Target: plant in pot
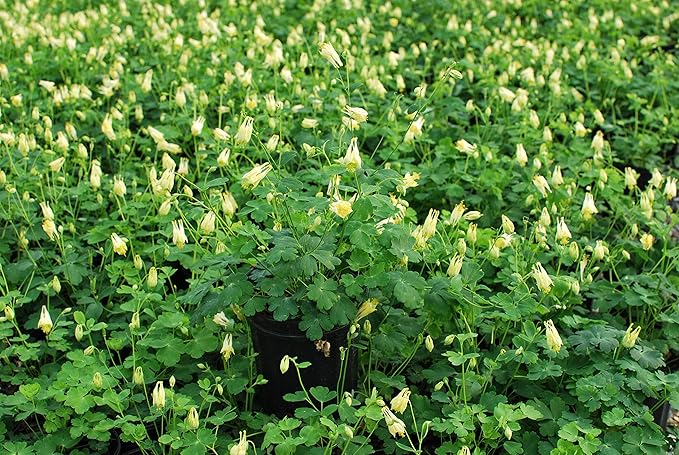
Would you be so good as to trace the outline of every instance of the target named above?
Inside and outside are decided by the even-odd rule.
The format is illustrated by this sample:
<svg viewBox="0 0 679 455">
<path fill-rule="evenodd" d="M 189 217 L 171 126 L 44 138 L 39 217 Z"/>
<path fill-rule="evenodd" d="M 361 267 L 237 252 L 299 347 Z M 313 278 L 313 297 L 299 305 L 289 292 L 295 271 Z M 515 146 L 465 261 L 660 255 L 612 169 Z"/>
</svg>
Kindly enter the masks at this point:
<svg viewBox="0 0 679 455">
<path fill-rule="evenodd" d="M 352 138 L 343 157 L 335 160 L 319 149 L 318 159 L 308 160 L 305 168 L 292 174 L 278 164 L 294 152 L 282 152 L 278 158 L 256 166 L 242 176 L 243 197 L 248 199 L 239 212 L 239 220 L 228 225 L 229 239 L 225 240 L 227 273 L 223 282 L 237 313 L 248 319 L 257 360 L 258 371 L 269 381 L 258 395 L 266 398 L 264 406 L 268 411 L 285 413 L 294 407 L 283 399 L 284 394 L 300 390 L 300 380 L 305 387 L 324 386 L 339 393 L 356 386 L 356 352 L 351 347 L 352 337 L 358 329 L 358 321 L 375 310 L 379 302 L 384 302 L 383 294 L 387 273 L 405 268 L 408 260 L 404 250 L 412 251 L 415 241 L 407 225 L 384 232 L 384 225 L 399 225 L 406 215 L 407 205 L 401 198 L 407 188 L 417 185 L 417 175 L 402 176 L 394 170 L 366 168 L 361 161 L 356 138 Z M 292 359 L 298 373 L 281 374 L 281 359 Z M 345 145 L 337 143 L 341 151 Z"/>
</svg>

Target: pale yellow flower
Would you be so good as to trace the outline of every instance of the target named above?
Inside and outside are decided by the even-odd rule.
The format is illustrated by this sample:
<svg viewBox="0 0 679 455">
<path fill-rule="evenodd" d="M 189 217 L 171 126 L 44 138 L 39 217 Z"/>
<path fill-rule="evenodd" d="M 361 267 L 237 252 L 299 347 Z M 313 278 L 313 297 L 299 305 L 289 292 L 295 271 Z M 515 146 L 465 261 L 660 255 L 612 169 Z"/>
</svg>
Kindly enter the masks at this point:
<svg viewBox="0 0 679 455">
<path fill-rule="evenodd" d="M 556 241 L 564 245 L 569 241 L 572 236 L 565 222 L 564 217 L 561 217 L 558 222 L 557 225 L 556 237 Z"/>
<path fill-rule="evenodd" d="M 273 168 L 269 162 L 264 162 L 266 163 L 256 165 L 252 170 L 243 175 L 241 180 L 241 184 L 244 189 L 252 190 L 260 183 Z"/>
<path fill-rule="evenodd" d="M 378 307 L 379 301 L 375 298 L 371 298 L 364 301 L 359 308 L 356 318 L 356 322 L 366 317 L 376 311 L 377 305 Z"/>
<path fill-rule="evenodd" d="M 635 344 L 637 340 L 641 330 L 641 326 L 637 326 L 634 330 L 632 329 L 635 324 L 631 324 L 626 331 L 621 342 L 622 346 L 628 349 L 632 348 Z"/>
<path fill-rule="evenodd" d="M 192 124 L 191 129 L 191 133 L 194 137 L 200 135 L 203 129 L 206 118 L 202 116 L 197 117 Z"/>
<path fill-rule="evenodd" d="M 152 392 L 152 402 L 153 406 L 160 410 L 165 407 L 166 397 L 163 382 L 161 381 L 157 381 Z"/>
<path fill-rule="evenodd" d="M 546 294 L 550 292 L 553 285 L 553 282 L 544 268 L 540 262 L 537 262 L 532 269 L 532 275 L 536 282 L 538 287 L 542 292 Z"/>
<path fill-rule="evenodd" d="M 41 312 L 38 323 L 37 325 L 39 329 L 43 331 L 46 335 L 50 333 L 53 327 L 53 323 L 50 315 L 45 305 L 41 306 Z"/>
<path fill-rule="evenodd" d="M 406 430 L 404 422 L 397 417 L 387 406 L 382 406 L 382 412 L 384 419 L 385 417 L 385 422 L 392 437 L 401 437 L 405 436 Z"/>
<path fill-rule="evenodd" d="M 584 220 L 590 220 L 594 214 L 598 213 L 598 210 L 595 205 L 592 193 L 586 193 L 582 206 L 581 211 Z"/>
<path fill-rule="evenodd" d="M 224 357 L 225 361 L 229 360 L 231 356 L 235 354 L 233 347 L 233 339 L 232 334 L 227 334 L 224 339 L 222 347 L 219 353 Z"/>
<path fill-rule="evenodd" d="M 563 345 L 563 343 L 557 330 L 552 320 L 549 320 L 544 323 L 546 331 L 546 337 L 548 348 L 552 351 L 558 353 Z"/>
<path fill-rule="evenodd" d="M 356 170 L 361 168 L 362 162 L 359 151 L 356 137 L 352 137 L 346 152 L 345 156 L 337 161 L 339 163 L 343 165 L 351 172 L 355 172 Z"/>
<path fill-rule="evenodd" d="M 113 251 L 118 254 L 124 256 L 126 255 L 128 247 L 127 246 L 128 239 L 119 237 L 117 233 L 111 233 L 111 239 L 113 246 Z"/>
<path fill-rule="evenodd" d="M 172 220 L 173 234 L 173 243 L 180 249 L 184 248 L 185 244 L 189 242 L 188 238 L 185 233 L 184 229 L 183 220 Z"/>
<path fill-rule="evenodd" d="M 407 388 L 405 388 L 400 391 L 398 395 L 391 400 L 390 406 L 393 411 L 403 414 L 407 407 L 410 402 L 409 397 L 410 399 L 411 391 Z"/>
<path fill-rule="evenodd" d="M 65 162 L 65 158 L 64 157 L 60 157 L 50 162 L 49 165 L 50 170 L 55 173 L 60 171 L 62 167 Z"/>
<path fill-rule="evenodd" d="M 320 54 L 330 63 L 337 69 L 338 69 L 344 65 L 339 55 L 331 43 L 324 42 L 320 44 L 319 49 Z"/>
<path fill-rule="evenodd" d="M 242 122 L 235 136 L 235 141 L 236 145 L 242 145 L 247 144 L 250 140 L 252 135 L 254 119 L 250 116 L 246 116 Z"/>
<path fill-rule="evenodd" d="M 448 267 L 447 271 L 447 275 L 452 278 L 456 277 L 460 273 L 464 260 L 464 256 L 460 254 L 456 254 L 451 260 Z"/>
<path fill-rule="evenodd" d="M 229 455 L 246 455 L 248 451 L 248 441 L 246 435 L 246 431 L 241 431 L 239 434 L 239 442 L 230 449 Z"/>
<path fill-rule="evenodd" d="M 367 121 L 368 117 L 368 113 L 365 109 L 358 107 L 352 107 L 348 105 L 344 107 L 343 112 L 350 118 L 354 121 L 360 124 Z"/>
<path fill-rule="evenodd" d="M 647 251 L 651 249 L 655 240 L 654 236 L 649 233 L 645 233 L 641 235 L 640 240 L 643 249 Z"/>
</svg>

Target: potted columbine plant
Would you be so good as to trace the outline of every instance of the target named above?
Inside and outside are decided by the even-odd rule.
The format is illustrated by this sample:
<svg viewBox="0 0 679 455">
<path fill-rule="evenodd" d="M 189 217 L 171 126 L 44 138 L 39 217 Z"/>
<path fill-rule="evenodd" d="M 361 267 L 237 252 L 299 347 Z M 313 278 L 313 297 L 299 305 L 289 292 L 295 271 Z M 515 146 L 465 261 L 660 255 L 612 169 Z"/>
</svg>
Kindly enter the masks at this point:
<svg viewBox="0 0 679 455">
<path fill-rule="evenodd" d="M 265 386 L 268 406 L 272 409 L 288 409 L 282 398 L 285 394 L 299 389 L 299 381 L 335 388 L 353 388 L 356 376 L 348 334 L 357 331 L 358 321 L 375 310 L 382 297 L 383 281 L 375 278 L 396 268 L 403 268 L 408 261 L 399 253 L 398 244 L 414 245 L 415 239 L 405 227 L 397 234 L 382 236 L 385 224 L 397 224 L 404 220 L 407 204 L 397 197 L 417 182 L 417 176 L 408 175 L 405 179 L 395 170 L 368 168 L 362 165 L 357 137 L 349 141 L 344 157 L 334 159 L 321 150 L 313 150 L 309 154 L 319 153 L 308 171 L 292 175 L 272 157 L 271 161 L 256 165 L 242 177 L 242 187 L 248 200 L 240 211 L 241 219 L 230 226 L 234 239 L 228 246 L 231 272 L 226 280 L 231 287 L 240 289 L 237 303 L 252 329 L 254 347 L 258 354 L 258 370 L 270 382 Z M 286 354 L 300 363 L 309 361 L 313 364 L 298 378 L 294 374 L 284 375 L 279 371 L 279 363 Z M 328 184 L 322 188 L 308 181 L 312 173 L 316 182 L 320 174 Z"/>
</svg>

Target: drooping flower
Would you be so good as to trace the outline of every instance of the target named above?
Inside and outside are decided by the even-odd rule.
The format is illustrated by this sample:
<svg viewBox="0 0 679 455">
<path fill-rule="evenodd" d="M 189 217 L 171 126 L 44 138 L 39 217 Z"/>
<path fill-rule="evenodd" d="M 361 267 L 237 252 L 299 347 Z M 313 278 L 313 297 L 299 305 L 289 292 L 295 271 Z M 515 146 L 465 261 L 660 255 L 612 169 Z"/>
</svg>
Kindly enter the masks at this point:
<svg viewBox="0 0 679 455">
<path fill-rule="evenodd" d="M 232 334 L 227 334 L 224 339 L 222 347 L 219 353 L 224 357 L 225 361 L 229 360 L 231 356 L 235 354 L 233 347 L 233 339 Z"/>
<path fill-rule="evenodd" d="M 356 318 L 356 322 L 366 317 L 376 311 L 376 309 L 379 303 L 378 299 L 374 298 L 369 298 L 363 302 L 359 308 Z"/>
<path fill-rule="evenodd" d="M 248 451 L 248 441 L 246 435 L 246 431 L 241 431 L 239 434 L 239 442 L 230 449 L 229 455 L 246 455 Z"/>
<path fill-rule="evenodd" d="M 340 198 L 337 199 L 330 204 L 330 210 L 338 216 L 344 220 L 353 212 L 352 205 L 356 198 L 355 194 L 350 200 L 344 200 Z"/>
<path fill-rule="evenodd" d="M 534 185 L 538 190 L 542 196 L 546 198 L 551 189 L 547 181 L 544 176 L 540 175 L 535 175 L 532 180 Z"/>
<path fill-rule="evenodd" d="M 111 239 L 113 246 L 113 251 L 121 256 L 125 256 L 127 252 L 128 247 L 127 246 L 128 238 L 122 238 L 116 233 L 111 233 Z"/>
<path fill-rule="evenodd" d="M 343 66 L 343 63 L 340 56 L 334 48 L 332 44 L 327 42 L 325 42 L 320 44 L 319 49 L 320 54 L 330 63 L 337 69 Z"/>
<path fill-rule="evenodd" d="M 636 187 L 637 183 L 637 180 L 639 176 L 639 173 L 633 169 L 629 167 L 625 167 L 625 184 L 628 189 L 631 190 Z"/>
<path fill-rule="evenodd" d="M 64 157 L 60 157 L 50 162 L 49 165 L 50 170 L 55 173 L 60 171 L 62 167 L 65 162 L 65 158 Z"/>
<path fill-rule="evenodd" d="M 39 329 L 43 331 L 46 335 L 50 333 L 53 327 L 53 323 L 50 314 L 45 305 L 42 305 L 39 320 L 37 326 Z"/>
<path fill-rule="evenodd" d="M 173 234 L 173 243 L 180 249 L 184 248 L 185 244 L 189 242 L 188 238 L 185 233 L 183 222 L 183 220 L 172 220 Z"/>
<path fill-rule="evenodd" d="M 649 233 L 645 233 L 640 236 L 640 242 L 642 246 L 643 249 L 647 251 L 651 249 L 655 240 L 654 236 Z"/>
<path fill-rule="evenodd" d="M 460 273 L 464 260 L 464 256 L 460 254 L 455 254 L 451 260 L 447 269 L 447 275 L 452 278 L 456 277 Z"/>
<path fill-rule="evenodd" d="M 540 262 L 537 262 L 532 269 L 532 275 L 536 282 L 538 287 L 542 292 L 546 294 L 550 292 L 553 285 L 553 281 L 552 280 Z"/>
<path fill-rule="evenodd" d="M 90 184 L 94 190 L 98 190 L 101 186 L 101 177 L 103 174 L 99 160 L 94 159 L 91 164 L 90 179 Z"/>
<path fill-rule="evenodd" d="M 407 388 L 402 389 L 397 396 L 392 399 L 390 403 L 391 410 L 403 414 L 407 407 L 410 402 L 411 391 Z"/>
<path fill-rule="evenodd" d="M 191 133 L 194 137 L 200 135 L 203 129 L 206 118 L 202 116 L 197 117 L 192 124 L 191 129 Z"/>
<path fill-rule="evenodd" d="M 358 138 L 352 137 L 346 152 L 345 156 L 337 161 L 339 163 L 343 165 L 351 172 L 355 172 L 356 170 L 361 168 L 362 162 L 357 142 Z"/>
<path fill-rule="evenodd" d="M 102 133 L 111 141 L 116 140 L 116 135 L 113 129 L 112 122 L 112 118 L 111 114 L 106 114 L 102 122 L 101 129 Z"/>
<path fill-rule="evenodd" d="M 365 109 L 358 107 L 353 107 L 346 105 L 343 110 L 346 116 L 350 118 L 354 121 L 359 123 L 363 123 L 367 121 L 368 117 L 368 113 Z"/>
<path fill-rule="evenodd" d="M 598 210 L 595 205 L 592 193 L 586 193 L 582 206 L 581 211 L 584 220 L 590 220 L 594 214 L 598 213 Z"/>
<path fill-rule="evenodd" d="M 626 331 L 621 342 L 622 346 L 628 349 L 632 348 L 635 344 L 637 340 L 641 330 L 641 326 L 637 326 L 633 331 L 634 324 L 630 324 L 630 325 Z"/>
<path fill-rule="evenodd" d="M 405 143 L 410 143 L 414 141 L 414 139 L 422 135 L 422 130 L 424 123 L 424 117 L 418 116 L 415 120 L 411 122 L 405 135 L 404 140 Z"/>
<path fill-rule="evenodd" d="M 472 144 L 465 140 L 465 139 L 461 139 L 457 141 L 456 140 L 455 146 L 458 151 L 469 155 L 473 155 L 477 150 L 477 146 L 476 144 Z"/>
<path fill-rule="evenodd" d="M 401 194 L 405 194 L 407 189 L 419 186 L 418 185 L 418 181 L 420 178 L 420 172 L 416 172 L 412 173 L 408 172 L 404 175 L 402 182 L 397 185 L 397 189 Z"/>
<path fill-rule="evenodd" d="M 566 225 L 564 217 L 561 217 L 557 224 L 556 237 L 556 241 L 564 245 L 569 241 L 572 237 L 567 225 Z"/>
<path fill-rule="evenodd" d="M 516 145 L 516 160 L 521 167 L 525 167 L 528 161 L 528 158 L 527 153 L 522 143 L 520 143 Z"/>
<path fill-rule="evenodd" d="M 160 410 L 165 407 L 166 398 L 163 381 L 157 381 L 152 392 L 152 402 L 153 406 Z"/>
<path fill-rule="evenodd" d="M 242 122 L 235 136 L 235 141 L 236 145 L 243 145 L 247 144 L 250 140 L 252 135 L 254 119 L 250 116 L 246 116 Z"/>
<path fill-rule="evenodd" d="M 215 229 L 216 214 L 210 209 L 203 217 L 200 223 L 200 229 L 202 233 L 207 234 L 211 234 Z"/>
<path fill-rule="evenodd" d="M 558 353 L 563 345 L 563 343 L 557 330 L 552 320 L 547 320 L 544 324 L 546 331 L 546 339 L 548 347 L 551 351 Z"/>
<path fill-rule="evenodd" d="M 401 437 L 405 436 L 406 429 L 404 422 L 397 417 L 387 406 L 382 406 L 382 412 L 384 419 L 385 417 L 385 422 L 392 437 Z"/>
<path fill-rule="evenodd" d="M 269 161 L 261 164 L 256 165 L 252 170 L 243 175 L 241 180 L 241 184 L 244 189 L 251 190 L 258 186 L 259 184 L 273 168 Z"/>
<path fill-rule="evenodd" d="M 120 197 L 124 197 L 127 192 L 127 189 L 124 181 L 122 177 L 123 176 L 114 176 L 113 192 L 116 196 Z"/>
<path fill-rule="evenodd" d="M 501 217 L 502 223 L 502 229 L 505 234 L 513 234 L 515 231 L 515 227 L 513 223 L 510 218 L 503 214 Z"/>
<path fill-rule="evenodd" d="M 194 430 L 198 428 L 199 426 L 199 416 L 196 408 L 195 407 L 191 407 L 189 411 L 185 420 L 185 424 L 188 429 L 190 430 Z"/>
</svg>

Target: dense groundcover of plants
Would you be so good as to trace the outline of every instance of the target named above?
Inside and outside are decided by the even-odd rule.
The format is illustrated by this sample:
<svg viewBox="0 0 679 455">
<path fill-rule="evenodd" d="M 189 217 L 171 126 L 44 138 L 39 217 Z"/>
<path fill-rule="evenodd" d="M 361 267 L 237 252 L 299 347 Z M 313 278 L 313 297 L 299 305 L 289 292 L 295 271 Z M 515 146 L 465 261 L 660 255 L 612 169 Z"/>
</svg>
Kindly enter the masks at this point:
<svg viewBox="0 0 679 455">
<path fill-rule="evenodd" d="M 679 20 L 676 1 L 600 1 L 312 1 L 0 1 L 0 322 L 0 452 L 13 454 L 106 453 L 120 446 L 149 454 L 339 453 L 516 454 L 668 453 L 667 436 L 652 415 L 667 401 L 679 406 L 679 311 L 679 258 L 676 180 L 679 92 L 677 43 Z M 324 330 L 348 324 L 359 358 L 358 386 L 348 394 L 315 387 L 290 398 L 303 400 L 295 414 L 282 418 L 260 412 L 262 378 L 257 374 L 248 318 L 266 309 L 277 319 L 301 318 L 300 328 L 313 340 L 322 340 Z M 272 272 L 254 285 L 249 273 L 258 266 Z M 286 375 L 302 366 L 291 358 Z"/>
</svg>

